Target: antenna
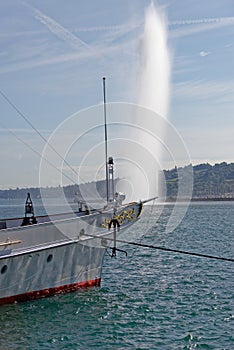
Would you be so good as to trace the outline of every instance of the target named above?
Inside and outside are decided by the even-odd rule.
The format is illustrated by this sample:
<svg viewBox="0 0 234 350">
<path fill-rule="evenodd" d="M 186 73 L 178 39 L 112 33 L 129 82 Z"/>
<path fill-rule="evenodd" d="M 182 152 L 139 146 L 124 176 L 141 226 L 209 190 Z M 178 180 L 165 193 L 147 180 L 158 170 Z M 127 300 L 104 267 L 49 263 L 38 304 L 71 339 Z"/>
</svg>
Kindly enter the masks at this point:
<svg viewBox="0 0 234 350">
<path fill-rule="evenodd" d="M 107 141 L 107 130 L 106 113 L 106 92 L 105 81 L 106 79 L 107 78 L 103 77 L 103 98 L 104 116 L 104 122 L 105 140 L 105 154 L 106 172 L 106 194 L 107 206 L 109 202 L 109 184 L 108 167 L 108 158 Z"/>
</svg>

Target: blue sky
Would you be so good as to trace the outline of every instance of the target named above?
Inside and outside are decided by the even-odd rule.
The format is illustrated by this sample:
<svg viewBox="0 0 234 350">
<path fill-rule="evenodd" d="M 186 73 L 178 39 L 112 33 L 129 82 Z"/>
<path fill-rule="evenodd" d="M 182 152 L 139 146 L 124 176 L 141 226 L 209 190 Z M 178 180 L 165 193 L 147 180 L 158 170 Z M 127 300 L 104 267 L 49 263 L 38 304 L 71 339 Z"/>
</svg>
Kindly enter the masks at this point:
<svg viewBox="0 0 234 350">
<path fill-rule="evenodd" d="M 47 139 L 59 124 L 78 111 L 100 103 L 102 99 L 102 76 L 107 76 L 108 94 L 108 101 L 137 103 L 137 94 L 136 87 L 138 79 L 139 57 L 139 42 L 143 29 L 145 9 L 151 1 L 137 0 L 71 0 L 67 1 L 63 0 L 9 0 L 0 2 L 0 89 Z M 157 5 L 166 11 L 168 22 L 168 44 L 170 49 L 172 66 L 171 79 L 171 91 L 169 119 L 184 139 L 191 157 L 192 163 L 234 161 L 234 21 L 234 0 L 158 0 Z M 39 157 L 18 139 L 22 139 L 40 154 L 45 144 L 39 137 L 5 100 L 0 96 L 1 117 L 0 133 L 1 137 L 0 146 L 1 172 L 0 187 L 4 188 L 21 186 L 38 185 Z"/>
</svg>

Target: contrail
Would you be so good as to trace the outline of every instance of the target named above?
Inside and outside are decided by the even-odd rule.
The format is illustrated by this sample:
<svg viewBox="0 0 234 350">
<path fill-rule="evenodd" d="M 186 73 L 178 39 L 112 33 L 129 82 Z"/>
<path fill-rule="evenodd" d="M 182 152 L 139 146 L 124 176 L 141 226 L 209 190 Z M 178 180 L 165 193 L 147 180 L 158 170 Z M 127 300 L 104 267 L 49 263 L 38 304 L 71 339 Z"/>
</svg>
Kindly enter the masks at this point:
<svg viewBox="0 0 234 350">
<path fill-rule="evenodd" d="M 234 24 L 234 17 L 220 17 L 218 18 L 211 18 L 193 19 L 189 19 L 174 21 L 169 22 L 169 24 L 170 26 L 175 25 L 190 25 L 197 24 L 214 23 L 220 23 L 220 22 L 227 25 L 230 24 L 230 25 Z"/>
<path fill-rule="evenodd" d="M 234 24 L 234 17 L 216 17 L 212 18 L 208 18 L 192 19 L 188 19 L 172 21 L 168 22 L 168 26 L 170 27 L 178 25 L 185 26 L 189 25 L 210 24 L 215 24 L 232 25 Z M 126 24 L 111 26 L 88 27 L 80 27 L 74 28 L 75 33 L 76 32 L 84 32 L 103 31 L 114 31 L 112 32 L 123 30 L 129 31 L 134 30 L 142 26 L 143 26 L 144 22 L 140 20 L 136 23 L 131 25 L 127 24 Z"/>
<path fill-rule="evenodd" d="M 178 28 L 171 30 L 170 35 L 170 37 L 179 37 L 192 35 L 198 33 L 223 27 L 227 26 L 234 25 L 234 17 L 222 17 L 218 18 L 212 18 L 192 19 L 188 19 L 170 22 L 169 26 L 173 27 L 174 26 L 179 26 Z M 184 29 L 184 26 L 186 26 L 186 29 Z"/>
<path fill-rule="evenodd" d="M 90 49 L 90 46 L 87 44 L 82 40 L 76 36 L 53 19 L 46 15 L 42 12 L 36 8 L 31 5 L 28 4 L 23 1 L 21 1 L 21 3 L 28 7 L 34 12 L 36 20 L 37 19 L 38 20 L 48 28 L 50 32 L 57 36 L 60 39 L 66 42 L 72 46 L 76 50 L 82 48 L 80 47 L 85 47 L 86 49 Z"/>
</svg>

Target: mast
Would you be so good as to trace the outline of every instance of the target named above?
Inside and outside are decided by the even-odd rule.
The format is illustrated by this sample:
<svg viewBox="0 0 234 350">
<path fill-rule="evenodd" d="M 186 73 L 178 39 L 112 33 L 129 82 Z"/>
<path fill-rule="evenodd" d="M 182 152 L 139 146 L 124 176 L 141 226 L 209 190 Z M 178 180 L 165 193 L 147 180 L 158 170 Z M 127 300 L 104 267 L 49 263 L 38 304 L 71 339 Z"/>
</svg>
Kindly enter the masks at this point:
<svg viewBox="0 0 234 350">
<path fill-rule="evenodd" d="M 108 157 L 107 140 L 107 130 L 106 113 L 106 93 L 105 82 L 106 78 L 104 76 L 103 79 L 103 99 L 104 105 L 103 103 L 104 111 L 104 124 L 105 142 L 105 154 L 106 172 L 106 194 L 107 206 L 109 202 L 109 184 L 108 167 Z"/>
</svg>

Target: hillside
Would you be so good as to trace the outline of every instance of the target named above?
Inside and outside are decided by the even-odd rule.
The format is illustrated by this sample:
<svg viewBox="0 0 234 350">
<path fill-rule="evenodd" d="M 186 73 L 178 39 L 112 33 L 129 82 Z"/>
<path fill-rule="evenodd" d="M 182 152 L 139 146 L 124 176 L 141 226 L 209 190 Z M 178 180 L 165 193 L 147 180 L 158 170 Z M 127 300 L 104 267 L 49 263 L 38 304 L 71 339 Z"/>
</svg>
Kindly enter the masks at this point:
<svg viewBox="0 0 234 350">
<path fill-rule="evenodd" d="M 183 179 L 182 198 L 186 197 L 186 186 L 190 186 L 189 180 L 193 175 L 193 200 L 207 200 L 211 199 L 222 200 L 234 200 L 234 163 L 228 164 L 225 162 L 213 165 L 213 166 L 207 163 L 193 166 L 191 164 L 187 166 L 168 170 L 164 170 L 163 173 L 166 182 L 167 200 L 174 200 L 177 198 L 178 186 L 178 178 Z M 86 184 L 65 186 L 66 187 L 48 187 L 42 189 L 43 195 L 44 196 L 52 198 L 59 198 L 64 190 L 64 192 L 66 197 L 73 198 L 76 192 L 80 198 L 83 193 L 90 198 L 97 197 L 97 192 L 100 197 L 105 198 L 106 194 L 106 185 L 104 179 L 103 181 L 91 182 Z M 26 198 L 27 192 L 30 192 L 32 198 L 41 198 L 41 190 L 38 188 L 26 188 L 20 189 L 16 189 L 0 190 L 0 199 L 22 199 Z"/>
<path fill-rule="evenodd" d="M 200 199 L 234 199 L 234 163 L 227 164 L 226 162 L 213 165 L 213 166 L 207 163 L 194 166 L 190 165 L 182 168 L 176 168 L 169 170 L 164 170 L 164 175 L 166 180 L 167 196 L 168 199 L 175 199 L 177 195 L 178 187 L 178 178 L 182 177 L 185 179 L 189 172 L 193 171 L 193 200 Z"/>
<path fill-rule="evenodd" d="M 84 184 L 79 185 L 81 186 L 75 185 L 70 185 L 62 187 L 58 186 L 59 187 L 48 187 L 40 189 L 41 188 L 20 188 L 4 190 L 0 190 L 0 199 L 25 199 L 29 191 L 32 198 L 41 198 L 41 196 L 45 197 L 54 198 L 59 198 L 64 195 L 68 198 L 74 198 L 75 194 L 78 194 L 79 197 L 82 197 L 82 193 L 89 197 L 87 198 L 92 198 L 94 193 L 99 196 L 104 198 L 106 195 L 106 184 L 104 180 L 101 181 L 88 183 Z"/>
</svg>

